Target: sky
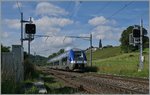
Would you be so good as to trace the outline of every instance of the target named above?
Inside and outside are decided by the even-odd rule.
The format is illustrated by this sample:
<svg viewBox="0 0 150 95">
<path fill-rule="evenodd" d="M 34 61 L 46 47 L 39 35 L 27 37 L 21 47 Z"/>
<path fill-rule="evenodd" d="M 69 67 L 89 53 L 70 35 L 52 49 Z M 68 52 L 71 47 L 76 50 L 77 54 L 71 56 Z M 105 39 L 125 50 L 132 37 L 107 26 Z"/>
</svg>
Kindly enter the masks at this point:
<svg viewBox="0 0 150 95">
<path fill-rule="evenodd" d="M 102 45 L 104 46 L 108 45 L 119 46 L 120 44 L 119 40 L 121 36 L 122 31 L 128 27 L 132 25 L 139 25 L 141 17 L 143 20 L 143 24 L 144 28 L 148 29 L 149 23 L 149 1 L 76 1 L 41 1 L 19 1 L 13 0 L 15 1 L 1 1 L 1 25 L 2 29 L 1 34 L 1 42 L 4 46 L 19 45 L 21 44 L 20 39 L 21 35 L 20 22 L 20 12 L 23 12 L 24 20 L 28 20 L 31 16 L 33 22 L 36 26 L 36 32 L 35 37 L 31 44 L 31 52 L 32 54 L 36 53 L 37 55 L 48 56 L 53 53 L 63 48 L 63 49 L 67 50 L 73 48 L 78 48 L 85 49 L 89 47 L 90 45 L 89 39 L 80 38 L 69 38 L 64 36 L 74 36 L 89 37 L 92 33 L 92 43 L 94 47 L 98 47 L 100 38 L 102 41 Z M 27 41 L 24 41 L 24 51 L 27 51 L 28 43 Z M 36 35 L 46 35 L 51 36 L 47 38 L 45 37 L 37 37 Z M 24 38 L 26 35 L 24 33 Z M 25 22 L 24 25 L 25 27 Z"/>
</svg>

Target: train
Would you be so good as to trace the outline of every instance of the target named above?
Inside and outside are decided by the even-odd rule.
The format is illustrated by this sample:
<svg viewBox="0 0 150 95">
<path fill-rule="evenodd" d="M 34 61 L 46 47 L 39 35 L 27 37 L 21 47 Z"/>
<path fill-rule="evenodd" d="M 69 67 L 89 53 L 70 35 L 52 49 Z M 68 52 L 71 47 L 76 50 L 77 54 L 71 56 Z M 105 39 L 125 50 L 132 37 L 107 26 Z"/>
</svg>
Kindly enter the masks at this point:
<svg viewBox="0 0 150 95">
<path fill-rule="evenodd" d="M 85 69 L 85 65 L 87 64 L 87 60 L 84 50 L 82 50 L 78 48 L 75 48 L 71 49 L 53 58 L 48 60 L 47 63 L 49 63 L 51 68 L 56 69 L 58 69 L 70 71 L 84 71 Z"/>
</svg>

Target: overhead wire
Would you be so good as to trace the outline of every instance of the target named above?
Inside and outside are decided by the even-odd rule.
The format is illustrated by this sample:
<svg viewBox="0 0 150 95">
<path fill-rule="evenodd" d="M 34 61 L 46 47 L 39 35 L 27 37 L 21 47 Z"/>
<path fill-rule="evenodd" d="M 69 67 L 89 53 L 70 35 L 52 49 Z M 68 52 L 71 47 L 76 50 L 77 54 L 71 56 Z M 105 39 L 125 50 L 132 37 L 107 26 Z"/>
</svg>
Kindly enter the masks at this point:
<svg viewBox="0 0 150 95">
<path fill-rule="evenodd" d="M 79 10 L 81 6 L 81 4 L 84 2 L 79 1 L 75 1 L 75 5 L 73 9 L 72 10 L 71 14 L 70 15 L 70 19 L 74 18 L 77 14 L 77 13 Z M 76 4 L 77 3 L 79 4 Z"/>
<path fill-rule="evenodd" d="M 130 1 L 130 2 L 126 4 L 115 12 L 111 15 L 107 18 L 112 18 L 113 16 L 117 14 L 124 9 L 133 3 L 135 1 Z"/>
<path fill-rule="evenodd" d="M 107 19 L 111 19 L 112 17 L 116 15 L 124 9 L 133 3 L 135 1 L 130 1 L 130 2 L 126 4 L 122 7 L 120 8 L 111 15 L 107 17 Z M 109 1 L 106 5 L 105 7 L 104 5 L 104 10 L 106 7 L 107 6 L 111 3 Z"/>
<path fill-rule="evenodd" d="M 98 13 L 98 14 L 103 11 L 109 6 L 111 2 L 109 1 L 107 1 L 105 5 L 99 9 L 96 13 Z"/>
<path fill-rule="evenodd" d="M 81 3 L 83 2 L 79 1 L 78 0 L 79 5 L 77 6 L 75 4 L 75 7 L 71 10 L 73 10 L 70 15 L 70 19 L 72 19 L 76 16 L 78 11 L 79 11 L 79 8 L 81 7 Z M 67 36 L 64 36 L 63 42 L 63 44 L 65 40 Z M 60 29 L 63 30 L 65 28 L 63 27 Z M 51 49 L 47 49 L 45 50 L 49 50 Z M 70 4 L 71 5 L 67 7 L 69 7 L 72 5 Z M 77 7 L 78 7 L 79 7 L 78 9 Z M 47 38 L 48 40 L 48 37 Z M 70 37 L 69 36 L 69 38 L 70 38 Z"/>
<path fill-rule="evenodd" d="M 109 19 L 110 19 L 117 14 L 130 5 L 135 1 L 130 1 L 130 2 L 126 4 L 122 7 L 120 8 L 111 15 L 106 18 Z M 105 7 L 104 5 L 102 12 L 110 3 L 109 1 L 108 3 L 106 3 Z"/>
<path fill-rule="evenodd" d="M 128 2 L 130 3 L 125 4 L 122 8 L 118 9 L 118 10 L 108 17 L 108 19 L 110 19 L 121 11 L 133 3 L 135 2 L 133 1 Z M 142 15 L 146 14 L 145 13 L 141 13 L 141 14 L 134 17 L 135 18 L 140 18 L 141 20 L 142 16 Z"/>
<path fill-rule="evenodd" d="M 67 4 L 69 5 L 65 8 L 70 9 L 72 9 L 68 7 L 71 7 L 72 3 L 71 4 Z M 72 13 L 70 15 L 70 20 L 72 18 L 74 11 L 72 11 Z M 63 26 L 61 29 L 61 32 L 64 28 Z M 61 23 L 62 20 L 64 19 L 60 20 Z"/>
<path fill-rule="evenodd" d="M 18 1 L 16 1 L 17 6 L 20 14 L 21 12 L 22 14 L 21 9 L 21 8 Z"/>
<path fill-rule="evenodd" d="M 77 13 L 79 10 L 81 6 L 82 1 L 81 3 L 81 1 L 76 1 L 75 4 L 75 7 L 71 10 L 73 10 L 70 15 L 70 19 L 74 19 L 72 18 L 76 17 Z M 64 44 L 66 38 L 67 38 L 65 35 L 63 40 L 62 40 Z M 63 30 L 65 28 L 63 27 L 60 29 Z M 70 6 L 68 6 L 69 8 L 72 4 L 71 2 Z M 77 6 L 76 4 L 77 2 L 78 4 Z M 71 9 L 71 8 L 70 7 L 70 9 Z"/>
<path fill-rule="evenodd" d="M 111 18 L 123 10 L 134 2 L 135 1 L 130 1 L 130 2 L 126 4 L 122 7 L 116 11 L 111 15 L 107 18 Z M 101 8 L 100 12 L 101 12 L 111 3 L 109 2 L 105 4 L 105 6 Z M 72 14 L 70 16 L 71 20 L 73 16 L 73 11 Z M 64 37 L 64 39 L 65 39 L 65 38 Z M 64 40 L 63 39 L 63 41 L 64 41 Z"/>
</svg>

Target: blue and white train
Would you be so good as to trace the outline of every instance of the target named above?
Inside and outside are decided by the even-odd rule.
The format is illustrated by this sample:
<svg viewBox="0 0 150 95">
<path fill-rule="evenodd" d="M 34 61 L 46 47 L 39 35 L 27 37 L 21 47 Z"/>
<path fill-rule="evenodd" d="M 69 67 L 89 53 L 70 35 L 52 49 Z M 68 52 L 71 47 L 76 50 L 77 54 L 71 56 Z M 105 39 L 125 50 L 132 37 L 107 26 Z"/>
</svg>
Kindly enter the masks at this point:
<svg viewBox="0 0 150 95">
<path fill-rule="evenodd" d="M 57 69 L 70 70 L 74 70 L 72 71 L 78 70 L 83 71 L 85 67 L 85 66 L 87 63 L 87 59 L 85 54 L 83 50 L 77 48 L 73 48 L 73 49 L 67 51 L 62 54 L 55 57 L 47 61 L 49 62 L 46 63 L 51 63 L 51 67 Z"/>
</svg>

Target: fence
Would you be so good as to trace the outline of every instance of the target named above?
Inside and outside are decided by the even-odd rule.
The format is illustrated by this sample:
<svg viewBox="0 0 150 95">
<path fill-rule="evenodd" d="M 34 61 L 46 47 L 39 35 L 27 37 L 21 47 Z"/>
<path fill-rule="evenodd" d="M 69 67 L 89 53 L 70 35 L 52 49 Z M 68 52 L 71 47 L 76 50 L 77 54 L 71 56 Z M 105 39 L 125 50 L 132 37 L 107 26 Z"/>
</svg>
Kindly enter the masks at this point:
<svg viewBox="0 0 150 95">
<path fill-rule="evenodd" d="M 20 82 L 24 80 L 24 71 L 23 56 L 23 48 L 19 45 L 12 45 L 12 51 L 10 52 L 2 52 L 1 55 L 1 75 L 2 81 L 8 80 L 12 80 L 16 82 Z"/>
</svg>

